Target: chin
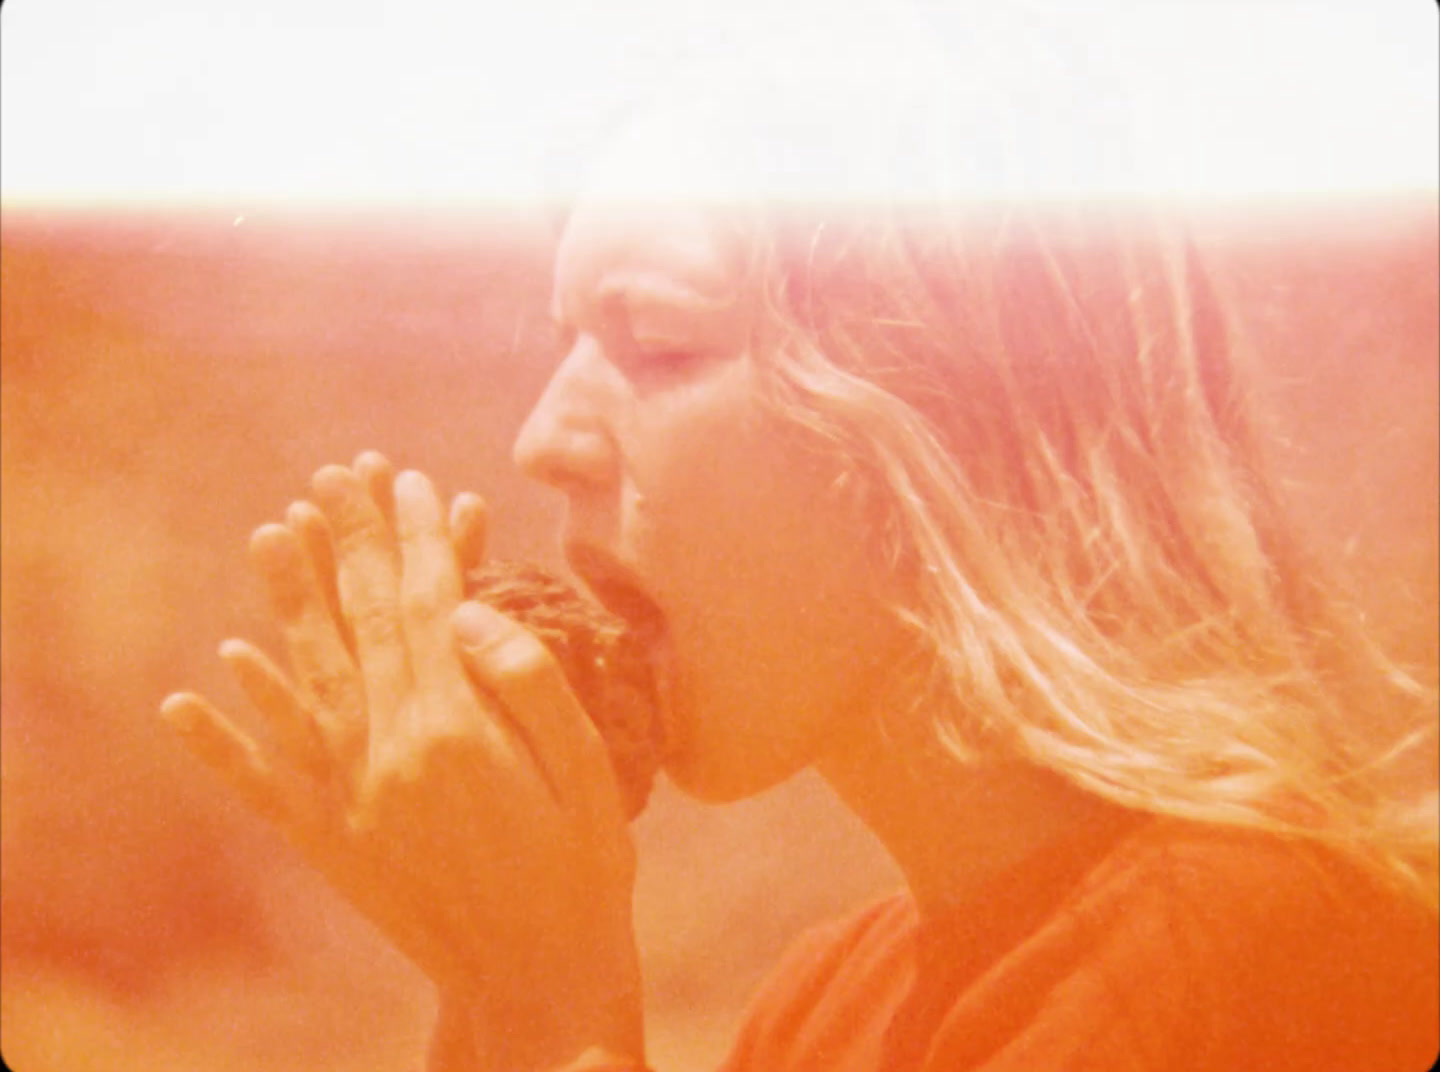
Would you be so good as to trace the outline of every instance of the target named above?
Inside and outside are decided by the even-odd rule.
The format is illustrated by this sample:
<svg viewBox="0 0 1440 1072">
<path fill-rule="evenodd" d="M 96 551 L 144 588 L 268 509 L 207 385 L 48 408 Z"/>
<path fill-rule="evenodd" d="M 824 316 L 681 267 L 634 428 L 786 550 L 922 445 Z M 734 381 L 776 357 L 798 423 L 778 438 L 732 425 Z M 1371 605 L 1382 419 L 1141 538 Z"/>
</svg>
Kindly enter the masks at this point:
<svg viewBox="0 0 1440 1072">
<path fill-rule="evenodd" d="M 799 773 L 801 767 L 792 765 L 772 766 L 756 762 L 750 757 L 743 757 L 743 762 L 734 756 L 719 758 L 711 750 L 697 751 L 680 750 L 667 757 L 663 769 L 669 780 L 687 796 L 707 804 L 728 804 L 753 797 L 777 786 Z"/>
<path fill-rule="evenodd" d="M 665 771 L 671 782 L 686 795 L 702 803 L 713 805 L 723 805 L 743 800 L 758 793 L 762 789 L 752 789 L 717 779 L 696 776 L 690 771 L 676 769 L 667 765 Z"/>
</svg>

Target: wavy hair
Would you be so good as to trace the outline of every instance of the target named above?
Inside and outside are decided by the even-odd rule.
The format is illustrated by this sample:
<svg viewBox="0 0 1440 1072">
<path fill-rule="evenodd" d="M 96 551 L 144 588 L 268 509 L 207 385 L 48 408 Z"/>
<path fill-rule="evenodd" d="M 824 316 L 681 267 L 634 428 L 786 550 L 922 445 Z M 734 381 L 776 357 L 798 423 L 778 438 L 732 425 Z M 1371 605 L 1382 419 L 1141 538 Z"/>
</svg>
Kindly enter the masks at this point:
<svg viewBox="0 0 1440 1072">
<path fill-rule="evenodd" d="M 773 340 L 762 348 L 766 399 L 819 451 L 839 462 L 834 494 L 852 497 L 875 536 L 877 562 L 906 593 L 898 609 L 921 643 L 930 672 L 918 705 L 959 763 L 1002 752 L 1049 768 L 1081 787 L 1128 808 L 1326 841 L 1437 905 L 1437 817 L 1434 773 L 1425 768 L 1417 798 L 1400 773 L 1435 740 L 1436 698 L 1381 653 L 1293 536 L 1266 471 L 1265 452 L 1220 304 L 1191 246 L 1131 208 L 975 205 L 961 213 L 919 209 L 779 213 L 758 231 L 754 248 Z"/>
</svg>

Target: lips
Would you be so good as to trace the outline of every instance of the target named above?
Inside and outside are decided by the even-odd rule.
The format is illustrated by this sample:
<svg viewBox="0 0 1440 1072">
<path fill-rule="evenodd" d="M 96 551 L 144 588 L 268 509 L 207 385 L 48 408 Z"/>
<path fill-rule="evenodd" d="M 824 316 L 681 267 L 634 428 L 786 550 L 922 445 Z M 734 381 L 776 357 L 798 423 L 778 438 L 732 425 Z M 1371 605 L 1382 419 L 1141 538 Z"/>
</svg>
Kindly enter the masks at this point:
<svg viewBox="0 0 1440 1072">
<path fill-rule="evenodd" d="M 662 738 L 666 743 L 673 743 L 674 660 L 669 631 L 664 613 L 633 569 L 609 552 L 592 544 L 570 541 L 563 547 L 566 562 L 595 599 L 607 610 L 625 622 L 651 664 Z"/>
<path fill-rule="evenodd" d="M 647 643 L 659 642 L 665 632 L 664 616 L 658 605 L 645 589 L 635 572 L 608 552 L 588 544 L 570 543 L 565 546 L 565 560 L 598 602 L 613 614 L 624 620 L 638 638 Z"/>
</svg>

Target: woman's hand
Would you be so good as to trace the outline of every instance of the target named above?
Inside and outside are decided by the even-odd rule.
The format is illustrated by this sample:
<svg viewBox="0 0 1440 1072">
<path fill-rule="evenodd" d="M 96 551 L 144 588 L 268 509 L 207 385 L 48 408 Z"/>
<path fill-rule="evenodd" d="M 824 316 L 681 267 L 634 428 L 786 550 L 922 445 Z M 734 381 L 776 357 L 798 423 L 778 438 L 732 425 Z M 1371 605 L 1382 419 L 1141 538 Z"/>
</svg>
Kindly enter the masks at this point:
<svg viewBox="0 0 1440 1072">
<path fill-rule="evenodd" d="M 462 600 L 462 572 L 483 554 L 484 506 L 473 496 L 457 498 L 448 521 L 430 481 L 413 471 L 393 479 L 385 459 L 366 453 L 350 468 L 326 466 L 311 480 L 316 506 L 292 503 L 284 524 L 265 524 L 251 536 L 251 557 L 265 581 L 289 657 L 293 678 L 245 640 L 226 640 L 220 653 L 273 733 L 264 749 L 198 694 L 174 694 L 161 708 L 196 753 L 271 821 L 440 986 L 451 1062 L 471 1042 L 471 1067 L 519 1070 L 553 1067 L 594 1046 L 638 1058 L 641 1053 L 640 977 L 630 916 L 635 857 L 604 746 L 542 643 L 496 610 Z"/>
</svg>

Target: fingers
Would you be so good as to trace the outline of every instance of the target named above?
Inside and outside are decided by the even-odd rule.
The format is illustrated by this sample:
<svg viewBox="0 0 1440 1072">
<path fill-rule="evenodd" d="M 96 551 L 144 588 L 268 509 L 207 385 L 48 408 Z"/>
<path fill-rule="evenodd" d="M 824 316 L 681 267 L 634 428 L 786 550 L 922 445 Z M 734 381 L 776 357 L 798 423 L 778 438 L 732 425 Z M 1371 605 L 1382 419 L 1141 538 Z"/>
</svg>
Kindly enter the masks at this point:
<svg viewBox="0 0 1440 1072">
<path fill-rule="evenodd" d="M 386 457 L 373 450 L 367 450 L 358 455 L 352 465 L 352 469 L 388 524 L 393 528 L 395 519 L 393 492 L 395 473 L 393 466 Z"/>
<path fill-rule="evenodd" d="M 313 572 L 327 607 L 347 647 L 353 652 L 354 638 L 340 605 L 336 575 L 333 539 L 324 516 L 315 505 L 307 501 L 296 501 L 287 508 L 284 522 L 297 535 L 311 562 Z"/>
<path fill-rule="evenodd" d="M 455 656 L 449 618 L 462 596 L 461 576 L 442 505 L 430 481 L 421 473 L 407 469 L 394 482 L 395 517 L 401 564 L 400 595 L 401 614 L 415 682 L 421 690 L 434 689 L 441 695 L 457 693 L 449 684 L 463 682 L 463 672 Z"/>
<path fill-rule="evenodd" d="M 539 639 L 512 620 L 485 604 L 472 601 L 461 604 L 451 620 L 464 665 L 476 682 L 502 706 L 507 721 L 528 748 L 556 800 L 588 809 L 603 806 L 619 809 L 618 791 L 609 767 L 603 741 L 571 691 L 559 665 Z"/>
<path fill-rule="evenodd" d="M 264 525 L 252 535 L 251 556 L 267 585 L 294 672 L 294 685 L 261 651 L 240 641 L 227 642 L 221 653 L 247 695 L 274 730 L 280 760 L 316 782 L 339 781 L 352 807 L 377 779 L 385 782 L 414 764 L 410 752 L 424 753 L 428 738 L 462 738 L 478 732 L 490 748 L 514 754 L 517 730 L 504 721 L 479 716 L 483 705 L 456 653 L 450 617 L 463 596 L 462 563 L 478 565 L 483 558 L 487 521 L 485 502 L 474 494 L 459 494 L 451 505 L 449 520 L 430 480 L 412 470 L 398 475 L 379 453 L 365 451 L 350 468 L 329 465 L 311 478 L 315 504 L 297 501 L 288 508 L 284 525 Z"/>
<path fill-rule="evenodd" d="M 219 653 L 252 704 L 265 718 L 274 733 L 276 745 L 283 759 L 321 784 L 326 784 L 333 769 L 321 731 L 300 697 L 281 671 L 258 649 L 244 641 L 233 639 L 222 643 Z"/>
<path fill-rule="evenodd" d="M 463 576 L 483 564 L 488 536 L 488 508 L 482 497 L 470 492 L 463 492 L 456 495 L 451 504 L 449 525 L 453 547 Z"/>
<path fill-rule="evenodd" d="M 453 533 L 432 483 L 420 473 L 406 471 L 397 478 L 389 461 L 373 450 L 358 455 L 351 469 L 329 466 L 315 473 L 311 484 L 319 507 L 303 502 L 290 505 L 286 524 L 311 564 L 308 573 L 294 560 L 289 543 L 273 532 L 257 533 L 258 556 L 272 581 L 278 615 L 284 624 L 302 694 L 324 725 L 327 739 L 346 741 L 346 766 L 356 758 L 355 744 L 374 761 L 378 742 L 396 734 L 454 729 L 449 716 L 473 720 L 474 711 L 447 711 L 456 704 L 414 703 L 417 693 L 463 698 L 471 688 L 456 657 L 448 618 L 463 595 L 461 564 L 483 560 L 487 518 L 484 501 L 474 494 L 458 495 L 452 505 Z M 402 727 L 399 720 L 417 718 L 426 713 L 444 716 L 437 725 Z M 325 630 L 315 607 L 324 606 L 335 627 Z M 246 664 L 256 688 L 263 678 L 253 661 Z M 304 757 L 306 744 L 291 736 L 292 748 Z"/>
<path fill-rule="evenodd" d="M 398 547 L 390 524 L 360 478 L 350 470 L 340 466 L 327 466 L 313 475 L 312 488 L 334 536 L 337 582 L 341 606 L 354 634 L 355 648 L 372 734 L 390 732 L 413 685 L 401 616 Z"/>
<path fill-rule="evenodd" d="M 193 753 L 226 781 L 249 806 L 269 819 L 283 824 L 290 814 L 269 767 L 263 759 L 255 742 L 237 728 L 204 698 L 194 693 L 177 693 L 166 698 L 160 709 L 161 717 L 176 730 Z"/>
<path fill-rule="evenodd" d="M 331 771 L 352 780 L 366 744 L 365 700 L 362 678 L 325 599 L 319 580 L 299 536 L 287 526 L 269 523 L 252 533 L 250 548 L 252 562 L 265 583 L 288 652 L 301 700 L 311 714 L 331 757 Z M 304 751 L 303 732 L 292 725 L 281 725 L 282 737 L 297 750 Z M 248 681 L 259 689 L 259 675 L 252 675 Z M 283 724 L 289 715 L 283 712 L 279 714 Z"/>
<path fill-rule="evenodd" d="M 161 718 L 174 728 L 193 755 L 213 770 L 250 809 L 276 826 L 292 843 L 318 861 L 338 825 L 331 806 L 327 804 L 325 794 L 315 792 L 315 786 L 268 764 L 256 742 L 200 695 L 192 693 L 177 693 L 166 698 L 160 707 Z"/>
</svg>

